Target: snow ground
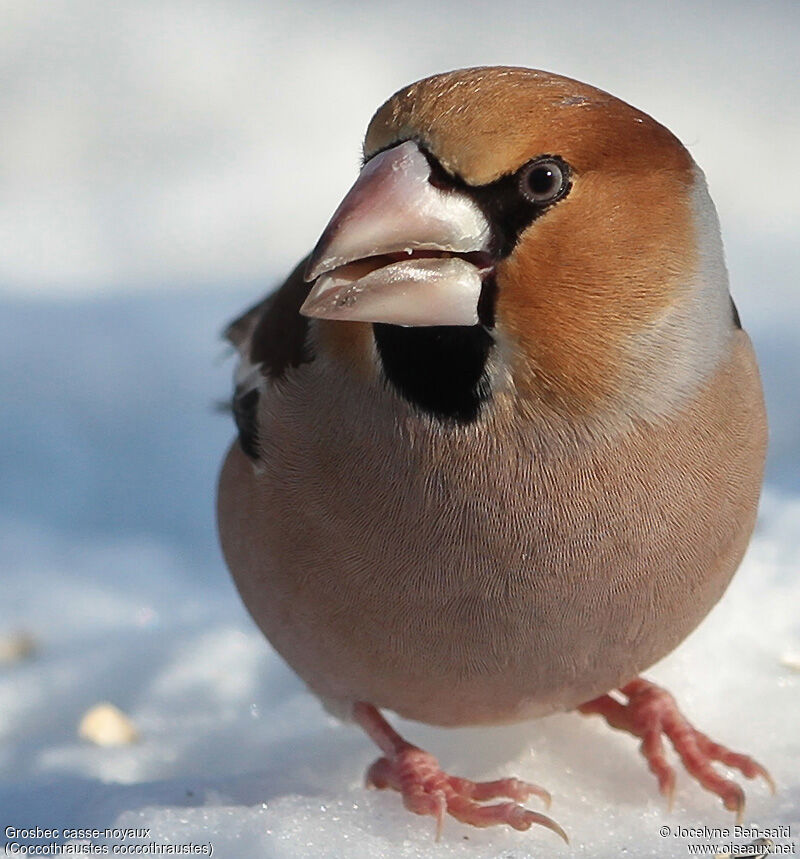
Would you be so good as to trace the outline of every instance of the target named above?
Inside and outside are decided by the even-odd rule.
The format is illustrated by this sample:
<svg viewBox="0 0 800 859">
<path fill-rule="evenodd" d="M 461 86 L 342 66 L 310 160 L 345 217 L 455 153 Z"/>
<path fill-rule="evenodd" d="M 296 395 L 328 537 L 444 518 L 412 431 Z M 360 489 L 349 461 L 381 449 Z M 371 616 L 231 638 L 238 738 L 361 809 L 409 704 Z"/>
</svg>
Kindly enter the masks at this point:
<svg viewBox="0 0 800 859">
<path fill-rule="evenodd" d="M 726 826 L 731 816 L 681 772 L 674 813 L 667 813 L 632 739 L 613 732 L 599 721 L 568 714 L 509 728 L 447 731 L 409 724 L 401 727 L 457 773 L 480 778 L 511 774 L 544 784 L 554 795 L 552 814 L 572 835 L 569 849 L 548 832 L 473 831 L 449 820 L 440 844 L 433 843 L 433 824 L 405 812 L 395 794 L 364 791 L 360 779 L 376 752 L 359 730 L 333 723 L 254 629 L 230 584 L 215 544 L 212 516 L 213 481 L 222 451 L 231 434 L 229 418 L 213 411 L 213 398 L 227 391 L 229 367 L 213 358 L 218 325 L 259 292 L 256 287 L 229 293 L 54 302 L 0 301 L 0 363 L 7 369 L 2 378 L 0 525 L 3 565 L 0 633 L 22 629 L 34 635 L 39 649 L 30 659 L 0 668 L 0 824 L 18 826 L 148 826 L 155 841 L 212 843 L 218 857 L 381 857 L 682 856 L 682 840 L 659 837 L 660 826 Z M 796 350 L 790 331 L 773 326 L 762 353 L 767 389 L 773 391 L 782 445 L 773 455 L 756 536 L 733 586 L 709 618 L 683 646 L 650 673 L 674 690 L 687 713 L 715 738 L 757 756 L 772 770 L 780 789 L 773 799 L 760 784 L 749 785 L 748 824 L 800 826 L 800 743 L 795 724 L 800 701 L 800 671 L 781 661 L 800 659 L 799 496 L 792 469 L 800 431 L 786 396 Z M 141 742 L 121 748 L 98 748 L 78 739 L 77 724 L 88 707 L 109 699 L 133 718 Z"/>
</svg>

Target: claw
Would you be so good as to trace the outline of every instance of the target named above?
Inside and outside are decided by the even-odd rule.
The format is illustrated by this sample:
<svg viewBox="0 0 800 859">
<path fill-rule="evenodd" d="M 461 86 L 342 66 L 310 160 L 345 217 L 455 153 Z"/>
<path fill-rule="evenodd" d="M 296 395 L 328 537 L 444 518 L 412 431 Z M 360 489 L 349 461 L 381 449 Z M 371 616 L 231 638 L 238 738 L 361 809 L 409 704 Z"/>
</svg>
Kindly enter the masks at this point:
<svg viewBox="0 0 800 859">
<path fill-rule="evenodd" d="M 759 777 L 763 779 L 769 788 L 771 795 L 775 795 L 777 791 L 776 783 L 767 770 L 761 765 L 757 764 L 758 771 L 755 777 Z"/>
<path fill-rule="evenodd" d="M 725 799 L 724 802 L 725 807 L 736 814 L 736 822 L 739 826 L 743 821 L 746 802 L 744 792 L 739 788 L 737 793 L 733 794 Z"/>
<path fill-rule="evenodd" d="M 667 808 L 669 814 L 674 810 L 675 788 L 675 782 L 674 773 L 671 773 L 671 777 L 670 784 L 665 789 L 661 789 L 661 793 L 667 799 Z"/>
<path fill-rule="evenodd" d="M 447 808 L 447 803 L 446 798 L 443 792 L 438 792 L 436 796 L 435 811 L 434 815 L 436 819 L 436 829 L 435 840 L 437 843 L 440 841 L 443 830 L 445 815 Z"/>
<path fill-rule="evenodd" d="M 516 806 L 513 815 L 519 822 L 510 822 L 513 827 L 521 831 L 526 831 L 534 824 L 542 826 L 549 829 L 563 839 L 566 844 L 569 844 L 569 839 L 566 833 L 560 825 L 551 818 L 540 813 Z"/>
</svg>

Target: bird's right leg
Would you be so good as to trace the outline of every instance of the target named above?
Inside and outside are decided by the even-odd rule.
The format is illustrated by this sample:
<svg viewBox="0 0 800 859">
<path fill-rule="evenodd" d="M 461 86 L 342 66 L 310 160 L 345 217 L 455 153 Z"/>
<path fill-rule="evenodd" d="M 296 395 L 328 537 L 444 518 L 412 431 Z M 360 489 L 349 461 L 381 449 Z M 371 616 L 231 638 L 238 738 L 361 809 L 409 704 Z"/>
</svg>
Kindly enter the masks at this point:
<svg viewBox="0 0 800 859">
<path fill-rule="evenodd" d="M 374 706 L 359 701 L 353 708 L 354 719 L 378 745 L 384 756 L 375 761 L 368 770 L 366 780 L 368 786 L 379 788 L 392 788 L 401 793 L 405 806 L 414 813 L 434 816 L 437 821 L 437 841 L 441 832 L 445 812 L 465 823 L 479 827 L 505 824 L 523 832 L 535 824 L 551 829 L 568 842 L 563 829 L 549 817 L 518 805 L 534 795 L 539 796 L 550 807 L 550 794 L 542 788 L 514 778 L 508 778 L 487 782 L 475 782 L 449 775 L 441 769 L 435 757 L 404 740 L 388 723 Z M 479 803 L 502 796 L 513 801 L 486 805 Z"/>
</svg>

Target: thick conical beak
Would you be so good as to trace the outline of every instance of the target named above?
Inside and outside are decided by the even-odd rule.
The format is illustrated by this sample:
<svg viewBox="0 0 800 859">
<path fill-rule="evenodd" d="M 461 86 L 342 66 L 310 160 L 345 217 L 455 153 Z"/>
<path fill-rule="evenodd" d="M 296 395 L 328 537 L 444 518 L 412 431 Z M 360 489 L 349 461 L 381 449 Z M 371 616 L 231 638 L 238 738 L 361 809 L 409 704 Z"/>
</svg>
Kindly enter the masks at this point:
<svg viewBox="0 0 800 859">
<path fill-rule="evenodd" d="M 431 183 L 431 166 L 415 142 L 408 141 L 376 155 L 363 168 L 357 180 L 336 211 L 309 259 L 305 280 L 316 282 L 300 311 L 306 316 L 421 326 L 478 324 L 477 308 L 484 276 L 488 270 L 489 224 L 475 202 L 464 192 L 437 187 Z"/>
</svg>

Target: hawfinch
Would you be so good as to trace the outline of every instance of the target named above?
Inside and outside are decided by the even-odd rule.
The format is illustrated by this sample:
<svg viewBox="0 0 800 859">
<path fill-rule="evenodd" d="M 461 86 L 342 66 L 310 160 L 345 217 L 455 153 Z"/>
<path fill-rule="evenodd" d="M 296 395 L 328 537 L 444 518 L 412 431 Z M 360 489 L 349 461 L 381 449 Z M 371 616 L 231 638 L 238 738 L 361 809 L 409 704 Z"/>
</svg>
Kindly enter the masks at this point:
<svg viewBox="0 0 800 859">
<path fill-rule="evenodd" d="M 713 768 L 716 762 L 771 782 L 763 766 L 710 740 L 687 721 L 668 692 L 638 675 L 681 643 L 720 599 L 741 559 L 753 529 L 762 478 L 767 429 L 756 359 L 729 293 L 718 222 L 702 173 L 678 139 L 649 116 L 598 89 L 551 73 L 493 66 L 431 76 L 397 92 L 377 111 L 365 134 L 363 168 L 312 251 L 279 289 L 232 323 L 225 333 L 240 354 L 232 406 L 239 433 L 223 464 L 218 493 L 218 524 L 224 555 L 245 605 L 273 646 L 330 710 L 359 724 L 381 749 L 366 782 L 398 790 L 409 810 L 443 820 L 445 812 L 470 825 L 545 826 L 566 837 L 554 820 L 521 804 L 533 795 L 549 801 L 544 789 L 510 778 L 480 784 L 444 773 L 433 756 L 399 737 L 380 712 L 386 708 L 405 718 L 442 726 L 505 724 L 566 710 L 594 713 L 635 736 L 663 794 L 671 797 L 676 779 L 663 750 L 667 739 L 692 777 L 741 816 L 744 791 Z"/>
</svg>

